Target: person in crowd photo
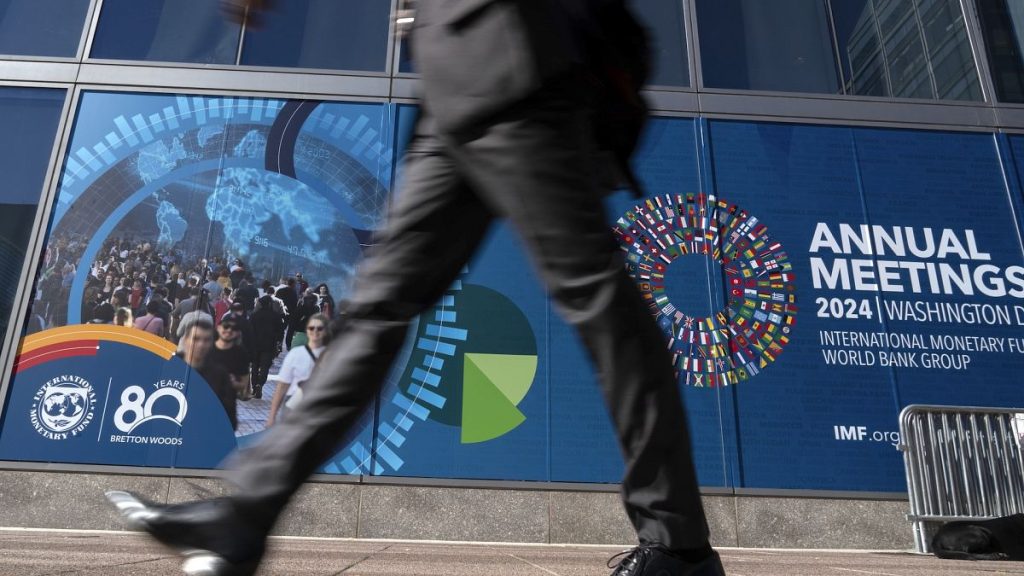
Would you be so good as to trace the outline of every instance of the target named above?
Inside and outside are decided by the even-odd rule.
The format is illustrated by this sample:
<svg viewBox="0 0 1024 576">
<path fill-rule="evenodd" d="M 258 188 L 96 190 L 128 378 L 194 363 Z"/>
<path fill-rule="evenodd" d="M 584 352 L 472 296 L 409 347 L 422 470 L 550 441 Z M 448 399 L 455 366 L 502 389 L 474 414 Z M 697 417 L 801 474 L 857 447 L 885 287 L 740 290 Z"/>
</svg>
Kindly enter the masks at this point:
<svg viewBox="0 0 1024 576">
<path fill-rule="evenodd" d="M 156 300 L 151 300 L 146 306 L 146 314 L 134 320 L 134 326 L 136 328 L 145 331 L 160 337 L 165 336 L 165 323 L 163 318 L 160 313 L 161 311 L 160 303 Z"/>
<path fill-rule="evenodd" d="M 277 375 L 274 379 L 276 384 L 265 426 L 270 427 L 296 406 L 301 399 L 302 392 L 301 388 L 312 372 L 320 355 L 329 341 L 329 320 L 325 315 L 317 313 L 311 316 L 305 326 L 307 342 L 288 351 Z"/>
<path fill-rule="evenodd" d="M 243 343 L 239 322 L 230 317 L 216 325 L 218 337 L 210 353 L 209 361 L 222 367 L 228 374 L 240 400 L 247 401 L 251 398 L 250 371 L 250 356 Z"/>
<path fill-rule="evenodd" d="M 281 284 L 275 288 L 275 295 L 283 304 L 286 314 L 284 343 L 285 349 L 290 349 L 295 330 L 293 329 L 294 321 L 298 317 L 299 300 L 295 290 L 295 278 L 281 278 Z"/>
<path fill-rule="evenodd" d="M 163 322 L 163 332 L 166 337 L 171 320 L 171 314 L 173 307 L 166 297 L 166 290 L 163 286 L 159 286 L 152 291 L 149 303 L 147 303 L 147 312 L 150 303 L 155 303 L 156 307 L 156 315 L 160 317 Z"/>
<path fill-rule="evenodd" d="M 232 303 L 232 288 L 228 287 L 224 287 L 221 292 L 220 297 L 216 299 L 213 306 L 215 323 L 219 324 L 222 319 L 230 310 Z"/>
<path fill-rule="evenodd" d="M 127 307 L 121 307 L 116 309 L 113 321 L 114 326 L 115 325 L 126 327 L 133 327 L 134 323 L 133 314 L 131 309 Z"/>
<path fill-rule="evenodd" d="M 128 304 L 133 313 L 141 317 L 145 312 L 145 303 L 149 297 L 148 288 L 142 279 L 137 279 L 132 282 L 132 287 L 128 299 Z"/>
<path fill-rule="evenodd" d="M 258 291 L 246 277 L 239 281 L 238 288 L 233 293 L 233 301 L 242 303 L 244 312 L 247 316 L 252 314 L 256 301 L 260 295 Z"/>
<path fill-rule="evenodd" d="M 209 300 L 209 295 L 204 288 L 192 288 L 197 292 L 192 305 L 192 310 L 187 312 L 182 315 L 176 335 L 179 339 L 183 335 L 183 331 L 182 327 L 188 319 L 198 317 L 207 319 L 213 324 L 213 307 Z"/>
<path fill-rule="evenodd" d="M 336 312 L 334 299 L 331 295 L 328 287 L 325 283 L 321 283 L 316 287 L 315 292 L 318 297 L 318 304 L 321 313 L 325 315 L 329 319 L 333 319 Z"/>
<path fill-rule="evenodd" d="M 274 359 L 280 353 L 283 336 L 283 315 L 274 310 L 272 296 L 264 295 L 259 300 L 259 305 L 250 318 L 253 333 L 252 366 L 252 376 L 253 398 L 262 398 L 263 387 L 267 380 Z"/>
<path fill-rule="evenodd" d="M 178 343 L 177 354 L 206 381 L 223 406 L 233 429 L 237 429 L 237 393 L 228 372 L 218 364 L 208 361 L 215 339 L 215 330 L 211 320 L 198 316 L 193 316 L 181 322 L 182 336 Z"/>
</svg>

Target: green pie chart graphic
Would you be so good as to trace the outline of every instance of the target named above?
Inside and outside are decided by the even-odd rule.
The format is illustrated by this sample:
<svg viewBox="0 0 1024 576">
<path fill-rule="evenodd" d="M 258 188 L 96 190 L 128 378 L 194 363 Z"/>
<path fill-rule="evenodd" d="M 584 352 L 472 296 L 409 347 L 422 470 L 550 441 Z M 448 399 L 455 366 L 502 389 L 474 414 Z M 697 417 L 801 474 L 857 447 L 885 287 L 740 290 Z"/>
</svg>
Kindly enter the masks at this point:
<svg viewBox="0 0 1024 576">
<path fill-rule="evenodd" d="M 473 443 L 487 441 L 501 436 L 518 426 L 527 419 L 517 407 L 528 392 L 537 368 L 537 356 L 472 353 L 465 353 L 464 358 L 463 385 L 463 411 L 461 433 L 461 443 Z"/>
<path fill-rule="evenodd" d="M 519 407 L 530 391 L 538 368 L 537 343 L 533 328 L 522 310 L 507 296 L 490 288 L 472 284 L 463 284 L 442 328 L 438 319 L 430 317 L 421 322 L 418 338 L 432 342 L 440 340 L 442 344 L 457 338 L 457 345 L 449 348 L 451 356 L 438 352 L 437 368 L 431 370 L 432 378 L 416 380 L 413 374 L 417 366 L 410 366 L 402 380 L 406 389 L 419 382 L 431 381 L 422 387 L 444 399 L 443 405 L 433 405 L 429 417 L 431 421 L 459 428 L 460 443 L 466 444 L 486 442 L 500 437 L 520 426 L 528 418 Z M 443 350 L 432 343 L 426 348 Z"/>
</svg>

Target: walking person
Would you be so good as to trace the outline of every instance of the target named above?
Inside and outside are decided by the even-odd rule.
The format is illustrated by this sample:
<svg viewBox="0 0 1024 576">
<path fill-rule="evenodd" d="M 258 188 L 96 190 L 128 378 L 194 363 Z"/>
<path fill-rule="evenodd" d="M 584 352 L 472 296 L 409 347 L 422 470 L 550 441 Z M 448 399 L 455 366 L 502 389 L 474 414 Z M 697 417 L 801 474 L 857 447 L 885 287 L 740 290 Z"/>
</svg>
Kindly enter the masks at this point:
<svg viewBox="0 0 1024 576">
<path fill-rule="evenodd" d="M 252 387 L 252 396 L 258 399 L 262 397 L 262 389 L 267 380 L 273 361 L 281 351 L 281 342 L 283 338 L 283 316 L 273 308 L 271 295 L 262 295 L 259 300 L 257 308 L 250 318 L 250 322 L 253 332 L 252 367 L 251 377 Z"/>
<path fill-rule="evenodd" d="M 346 311 L 347 321 L 320 358 L 292 415 L 272 427 L 260 442 L 235 456 L 230 477 L 237 490 L 225 498 L 165 506 L 146 503 L 124 492 L 107 494 L 129 520 L 169 546 L 200 551 L 190 556 L 191 573 L 253 574 L 265 550 L 266 536 L 296 490 L 337 449 L 337 443 L 376 395 L 403 343 L 411 320 L 435 302 L 457 277 L 495 219 L 507 218 L 523 239 L 560 314 L 576 329 L 596 369 L 626 463 L 621 496 L 640 543 L 614 567 L 613 576 L 724 576 L 724 569 L 708 541 L 708 530 L 698 490 L 680 392 L 662 333 L 650 316 L 624 266 L 600 201 L 610 181 L 598 174 L 608 162 L 596 152 L 596 144 L 616 144 L 617 160 L 627 158 L 636 135 L 618 133 L 625 117 L 591 113 L 609 102 L 593 101 L 590 82 L 615 55 L 606 53 L 612 47 L 641 49 L 629 57 L 645 58 L 645 42 L 623 0 L 420 0 L 410 43 L 422 78 L 423 112 L 405 158 L 403 179 L 379 242 L 360 270 Z M 249 16 L 263 3 L 256 0 L 232 0 Z M 628 90 L 619 109 L 629 111 Z"/>
</svg>

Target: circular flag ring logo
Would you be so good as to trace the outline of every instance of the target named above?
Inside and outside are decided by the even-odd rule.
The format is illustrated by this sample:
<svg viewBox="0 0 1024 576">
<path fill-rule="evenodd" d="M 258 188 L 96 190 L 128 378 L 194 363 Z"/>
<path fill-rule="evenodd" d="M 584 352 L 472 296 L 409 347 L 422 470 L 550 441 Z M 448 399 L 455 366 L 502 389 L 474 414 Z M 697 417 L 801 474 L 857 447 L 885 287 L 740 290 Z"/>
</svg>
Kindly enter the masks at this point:
<svg viewBox="0 0 1024 576">
<path fill-rule="evenodd" d="M 626 255 L 626 267 L 659 324 L 669 333 L 669 346 L 677 373 L 686 373 L 686 384 L 700 387 L 728 386 L 754 376 L 776 359 L 788 343 L 797 312 L 795 280 L 790 262 L 782 246 L 771 238 L 767 226 L 741 208 L 711 195 L 690 193 L 659 196 L 645 200 L 619 218 L 614 230 Z M 725 308 L 708 317 L 698 318 L 685 315 L 686 303 L 671 302 L 666 292 L 666 271 L 679 258 L 687 255 L 701 255 L 712 258 L 721 266 L 727 302 Z"/>
</svg>

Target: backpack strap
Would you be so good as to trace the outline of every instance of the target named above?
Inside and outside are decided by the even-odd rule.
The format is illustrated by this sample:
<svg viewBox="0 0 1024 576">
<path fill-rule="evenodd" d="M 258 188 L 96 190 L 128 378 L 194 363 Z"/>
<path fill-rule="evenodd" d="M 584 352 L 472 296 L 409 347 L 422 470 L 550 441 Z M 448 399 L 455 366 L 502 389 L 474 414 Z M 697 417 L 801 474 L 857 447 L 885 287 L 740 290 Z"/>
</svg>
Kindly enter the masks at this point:
<svg viewBox="0 0 1024 576">
<path fill-rule="evenodd" d="M 314 354 L 314 353 L 307 343 L 303 345 L 305 346 L 303 346 L 312 359 L 315 365 L 318 360 L 318 356 Z"/>
</svg>

